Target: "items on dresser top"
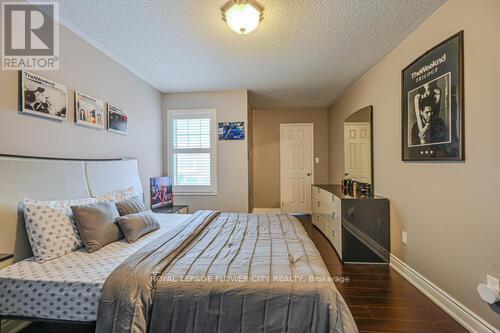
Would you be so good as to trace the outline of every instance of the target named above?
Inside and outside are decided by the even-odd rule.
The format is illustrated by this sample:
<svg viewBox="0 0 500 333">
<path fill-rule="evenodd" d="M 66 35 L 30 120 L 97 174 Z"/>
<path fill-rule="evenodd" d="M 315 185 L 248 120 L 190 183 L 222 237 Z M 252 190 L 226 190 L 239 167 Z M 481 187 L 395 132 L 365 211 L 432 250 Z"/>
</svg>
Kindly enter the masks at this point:
<svg viewBox="0 0 500 333">
<path fill-rule="evenodd" d="M 184 205 L 176 205 L 169 207 L 154 208 L 151 210 L 155 213 L 160 214 L 188 214 L 188 206 Z"/>
<path fill-rule="evenodd" d="M 351 178 L 343 179 L 342 182 L 341 191 L 343 195 L 348 195 L 354 198 L 365 198 L 373 196 L 371 184 L 361 182 Z"/>
<path fill-rule="evenodd" d="M 343 262 L 368 263 L 388 263 L 390 252 L 390 231 L 389 200 L 380 196 L 357 198 L 345 195 L 340 185 L 312 185 L 312 222 L 330 241 Z"/>
</svg>

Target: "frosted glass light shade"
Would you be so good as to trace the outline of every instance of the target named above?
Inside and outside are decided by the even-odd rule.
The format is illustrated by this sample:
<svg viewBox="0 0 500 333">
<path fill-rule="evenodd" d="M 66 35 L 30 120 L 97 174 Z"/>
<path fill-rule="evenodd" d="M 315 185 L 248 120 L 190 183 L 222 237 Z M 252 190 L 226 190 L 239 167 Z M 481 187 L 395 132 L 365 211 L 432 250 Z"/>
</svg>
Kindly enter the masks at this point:
<svg viewBox="0 0 500 333">
<path fill-rule="evenodd" d="M 239 34 L 248 34 L 255 30 L 262 18 L 263 11 L 263 7 L 259 4 L 253 1 L 233 1 L 228 2 L 225 6 L 222 7 L 223 17 L 230 29 Z"/>
</svg>

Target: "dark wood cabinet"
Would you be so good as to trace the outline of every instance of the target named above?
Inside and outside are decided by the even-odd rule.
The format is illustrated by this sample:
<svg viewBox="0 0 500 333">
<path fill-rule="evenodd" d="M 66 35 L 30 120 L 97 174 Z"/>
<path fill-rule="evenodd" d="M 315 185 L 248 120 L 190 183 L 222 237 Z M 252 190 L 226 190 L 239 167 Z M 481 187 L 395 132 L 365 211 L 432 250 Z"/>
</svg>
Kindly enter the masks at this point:
<svg viewBox="0 0 500 333">
<path fill-rule="evenodd" d="M 385 264 L 389 263 L 390 253 L 390 222 L 389 199 L 377 196 L 369 198 L 354 198 L 343 194 L 339 185 L 312 185 L 312 222 L 331 242 L 343 262 L 350 263 L 380 263 Z"/>
</svg>

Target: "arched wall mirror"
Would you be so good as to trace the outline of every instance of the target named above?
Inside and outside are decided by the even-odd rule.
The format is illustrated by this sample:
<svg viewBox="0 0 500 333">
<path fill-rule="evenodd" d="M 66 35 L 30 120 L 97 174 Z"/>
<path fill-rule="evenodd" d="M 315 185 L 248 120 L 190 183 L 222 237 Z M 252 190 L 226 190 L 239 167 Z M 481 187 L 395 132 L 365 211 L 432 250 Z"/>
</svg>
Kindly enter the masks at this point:
<svg viewBox="0 0 500 333">
<path fill-rule="evenodd" d="M 374 192 L 373 171 L 373 106 L 367 106 L 355 112 L 345 119 L 344 124 L 344 161 L 346 178 L 351 179 L 364 186 L 366 183 L 367 195 L 372 196 Z"/>
</svg>

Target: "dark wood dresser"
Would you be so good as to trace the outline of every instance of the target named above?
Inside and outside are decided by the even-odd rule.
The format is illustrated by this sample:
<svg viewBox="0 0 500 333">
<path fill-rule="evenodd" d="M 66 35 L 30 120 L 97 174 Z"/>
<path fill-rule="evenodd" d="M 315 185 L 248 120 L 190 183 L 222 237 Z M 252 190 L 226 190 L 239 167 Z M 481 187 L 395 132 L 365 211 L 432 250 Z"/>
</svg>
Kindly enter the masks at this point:
<svg viewBox="0 0 500 333">
<path fill-rule="evenodd" d="M 367 198 L 354 198 L 343 194 L 340 185 L 312 185 L 312 223 L 329 239 L 342 261 L 346 263 L 373 263 L 388 264 L 390 255 L 390 222 L 389 199 L 378 196 Z"/>
</svg>

